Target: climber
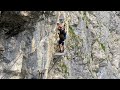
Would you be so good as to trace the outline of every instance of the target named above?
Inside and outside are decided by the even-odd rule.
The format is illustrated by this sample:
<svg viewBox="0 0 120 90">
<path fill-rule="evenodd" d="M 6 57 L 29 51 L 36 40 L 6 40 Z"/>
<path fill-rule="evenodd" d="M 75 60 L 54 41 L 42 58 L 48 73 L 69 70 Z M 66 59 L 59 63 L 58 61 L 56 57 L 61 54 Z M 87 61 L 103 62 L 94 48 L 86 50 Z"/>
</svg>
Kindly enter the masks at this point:
<svg viewBox="0 0 120 90">
<path fill-rule="evenodd" d="M 62 25 L 59 23 L 57 23 L 57 28 L 58 30 L 62 28 Z"/>
<path fill-rule="evenodd" d="M 63 29 L 65 33 L 64 34 L 64 39 L 66 39 L 66 34 L 65 25 L 64 23 Z"/>
<path fill-rule="evenodd" d="M 59 32 L 58 35 L 59 33 L 59 41 L 58 42 L 60 50 L 59 52 L 64 52 L 64 41 L 66 38 L 66 37 L 65 24 L 63 27 L 59 25 L 61 24 L 57 23 Z"/>
</svg>

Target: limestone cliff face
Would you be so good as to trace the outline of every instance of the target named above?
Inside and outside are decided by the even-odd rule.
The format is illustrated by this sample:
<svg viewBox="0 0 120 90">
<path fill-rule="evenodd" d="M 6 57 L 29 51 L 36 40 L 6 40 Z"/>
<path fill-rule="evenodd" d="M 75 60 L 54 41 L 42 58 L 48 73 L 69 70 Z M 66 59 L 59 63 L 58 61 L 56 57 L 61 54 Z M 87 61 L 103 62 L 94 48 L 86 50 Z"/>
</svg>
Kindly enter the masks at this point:
<svg viewBox="0 0 120 90">
<path fill-rule="evenodd" d="M 46 62 L 50 60 L 47 59 L 52 59 L 52 55 L 54 51 L 54 44 L 53 46 L 54 36 L 53 36 L 55 25 L 56 27 L 57 17 L 58 12 L 55 12 L 55 16 L 53 16 L 46 18 L 43 16 L 39 17 L 37 21 L 32 22 L 28 22 L 26 26 L 24 26 L 25 28 L 25 30 L 21 32 L 14 36 L 10 36 L 9 38 L 5 38 L 8 36 L 4 34 L 4 30 L 3 31 L 3 33 L 1 33 L 0 41 L 1 47 L 3 47 L 5 51 L 2 54 L 1 52 L 0 70 L 1 70 L 0 74 L 0 78 L 4 79 L 6 78 L 10 79 L 11 78 L 22 78 L 27 79 L 36 78 L 40 78 L 39 73 L 40 72 L 45 69 L 46 65 Z M 6 27 L 2 28 L 0 29 L 7 29 L 6 28 Z M 45 20 L 40 20 L 41 18 L 41 17 Z M 27 14 L 25 13 L 21 13 L 25 15 Z M 14 17 L 13 18 L 14 20 Z M 12 33 L 12 30 L 11 31 Z"/>
<path fill-rule="evenodd" d="M 79 79 L 115 79 L 120 78 L 119 70 L 119 66 L 120 62 L 119 56 L 120 51 L 119 50 L 120 47 L 119 42 L 120 42 L 119 31 L 120 24 L 119 11 L 90 11 L 92 12 L 84 11 L 72 11 L 70 12 L 66 12 L 66 13 L 69 17 L 69 35 L 67 38 L 67 44 L 66 46 L 67 54 L 54 66 L 53 70 L 51 70 L 50 74 L 50 78 L 65 78 L 70 79 L 68 78 Z"/>
<path fill-rule="evenodd" d="M 35 78 L 37 79 L 41 78 L 39 73 L 44 70 L 45 70 L 44 78 L 57 79 L 96 79 L 94 78 L 101 79 L 107 79 L 105 78 L 111 79 L 111 78 L 115 79 L 120 78 L 119 70 L 120 62 L 119 63 L 120 57 L 120 50 L 119 52 L 120 46 L 120 29 L 119 31 L 120 24 L 120 20 L 119 11 L 66 11 L 60 12 L 65 15 L 65 18 L 67 26 L 67 38 L 65 44 L 65 54 L 61 56 L 55 56 L 55 52 L 56 36 L 56 32 L 55 30 L 58 17 L 60 11 L 55 11 L 53 16 L 48 16 L 48 18 L 43 18 L 47 16 L 37 14 L 37 18 L 33 17 L 36 12 L 15 12 L 17 15 L 20 14 L 22 15 L 18 18 L 13 20 L 12 19 L 6 23 L 4 22 L 11 16 L 4 17 L 5 13 L 2 15 L 3 12 L 1 12 L 1 24 L 0 28 L 2 32 L 0 34 L 0 48 L 4 49 L 4 52 L 0 51 L 0 78 L 4 79 L 8 78 L 9 79 L 15 78 L 18 79 L 22 78 L 27 79 Z M 16 26 L 8 23 L 10 22 L 15 22 L 18 21 Z M 19 28 L 20 33 L 18 32 L 18 28 Z M 14 31 L 16 33 L 10 33 Z M 22 27 L 17 27 L 19 26 L 24 26 Z M 32 15 L 28 16 L 32 13 Z M 43 13 L 45 12 L 40 12 Z"/>
<path fill-rule="evenodd" d="M 120 43 L 119 31 L 120 23 L 119 12 L 113 11 L 114 12 L 108 11 L 100 11 L 84 12 L 80 11 L 82 12 L 70 12 L 71 18 L 70 26 L 69 31 L 70 35 L 68 44 L 68 48 L 67 48 L 69 51 L 68 56 L 70 61 L 68 66 L 68 63 L 67 65 L 69 74 L 69 78 L 83 78 L 87 79 L 92 78 L 104 79 L 109 78 L 107 79 L 115 78 L 113 79 L 120 78 L 119 69 L 119 65 L 120 61 L 119 56 L 119 47 L 120 49 L 119 41 Z"/>
</svg>

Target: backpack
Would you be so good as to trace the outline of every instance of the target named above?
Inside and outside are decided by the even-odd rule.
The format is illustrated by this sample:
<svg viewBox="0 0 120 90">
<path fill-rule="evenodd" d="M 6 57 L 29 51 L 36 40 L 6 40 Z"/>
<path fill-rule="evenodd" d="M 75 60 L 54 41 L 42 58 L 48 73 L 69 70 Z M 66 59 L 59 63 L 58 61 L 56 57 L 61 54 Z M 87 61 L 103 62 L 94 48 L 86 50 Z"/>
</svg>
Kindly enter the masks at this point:
<svg viewBox="0 0 120 90">
<path fill-rule="evenodd" d="M 63 34 L 60 34 L 59 37 L 63 42 L 65 38 Z"/>
<path fill-rule="evenodd" d="M 60 30 L 59 38 L 63 40 L 67 39 L 66 38 L 66 34 L 64 30 Z"/>
</svg>

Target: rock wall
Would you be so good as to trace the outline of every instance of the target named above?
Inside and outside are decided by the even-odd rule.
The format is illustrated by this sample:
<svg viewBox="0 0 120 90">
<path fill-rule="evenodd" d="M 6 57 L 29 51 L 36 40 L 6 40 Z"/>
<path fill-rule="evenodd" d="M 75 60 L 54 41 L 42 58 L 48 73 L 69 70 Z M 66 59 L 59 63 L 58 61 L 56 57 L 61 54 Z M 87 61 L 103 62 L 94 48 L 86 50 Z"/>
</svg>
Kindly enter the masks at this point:
<svg viewBox="0 0 120 90">
<path fill-rule="evenodd" d="M 69 79 L 116 79 L 120 78 L 119 69 L 120 57 L 119 59 L 120 54 L 119 47 L 120 49 L 119 41 L 120 43 L 119 30 L 120 24 L 119 11 L 71 11 L 69 12 L 65 11 L 66 15 L 70 18 L 69 23 L 69 36 L 67 36 L 67 40 L 66 43 L 67 43 L 66 47 L 67 53 L 62 59 L 58 61 L 49 74 L 50 77 L 48 78 L 55 78 L 60 79 L 58 78 Z"/>
<path fill-rule="evenodd" d="M 120 40 L 119 33 L 120 20 L 119 15 L 117 11 L 92 11 L 90 12 L 86 11 L 82 11 L 80 12 L 73 12 L 73 16 L 71 13 L 72 18 L 70 24 L 70 29 L 71 37 L 68 44 L 69 53 L 68 56 L 70 61 L 69 63 L 71 64 L 67 65 L 67 66 L 70 73 L 69 78 L 73 78 L 94 79 L 116 79 L 120 78 L 119 69 L 119 55 L 120 57 L 119 52 L 119 44 Z M 78 16 L 74 14 L 79 14 L 78 17 L 74 17 L 76 16 Z M 73 21 L 77 21 L 75 22 L 73 24 Z"/>
<path fill-rule="evenodd" d="M 54 40 L 54 35 L 53 33 L 55 32 L 54 29 L 56 25 L 57 20 L 57 16 L 58 14 L 59 13 L 55 12 L 55 16 L 52 16 L 43 20 L 39 20 L 39 17 L 38 19 L 34 24 L 30 22 L 26 25 L 27 28 L 22 32 L 15 36 L 12 36 L 8 38 L 4 38 L 7 36 L 3 33 L 5 32 L 1 33 L 0 40 L 1 45 L 5 50 L 2 54 L 0 64 L 0 70 L 1 70 L 0 74 L 0 78 L 5 79 L 18 79 L 22 78 L 26 79 L 37 78 L 35 79 L 41 78 L 39 75 L 40 72 L 45 69 L 46 65 L 45 67 L 47 61 L 52 58 L 52 54 L 54 53 L 54 48 L 53 44 Z"/>
<path fill-rule="evenodd" d="M 34 78 L 38 79 L 42 77 L 40 77 L 40 72 L 46 70 L 44 76 L 45 74 L 44 78 L 57 79 L 116 79 L 120 78 L 119 68 L 120 64 L 120 50 L 119 52 L 120 46 L 120 29 L 119 31 L 120 23 L 120 18 L 119 11 L 63 11 L 61 12 L 65 14 L 65 19 L 68 19 L 68 25 L 67 23 L 68 28 L 67 37 L 65 44 L 65 46 L 66 54 L 60 57 L 58 57 L 54 56 L 55 52 L 56 32 L 55 30 L 58 14 L 61 11 L 55 11 L 54 15 L 50 17 L 50 16 L 46 19 L 39 17 L 46 17 L 44 16 L 38 16 L 35 21 L 33 22 L 28 22 L 23 28 L 22 26 L 23 31 L 19 32 L 17 35 L 8 37 L 7 36 L 4 31 L 8 31 L 9 29 L 12 31 L 16 31 L 16 25 L 14 25 L 15 29 L 13 30 L 10 28 L 4 28 L 4 22 L 2 27 L 1 25 L 0 28 L 1 29 L 0 36 L 0 78 L 3 79 L 14 79 L 12 78 L 18 79 L 22 78 L 23 79 L 29 79 Z M 25 11 L 21 13 L 24 17 L 28 16 L 30 12 L 27 15 Z M 4 16 L 1 11 L 1 16 L 4 17 Z M 34 20 L 35 18 L 31 16 L 32 20 Z M 49 69 L 52 67 L 51 71 L 49 73 Z M 54 62 L 56 64 L 53 66 Z M 33 12 L 34 14 L 37 12 Z M 25 20 L 29 20 L 25 18 Z M 15 12 L 18 13 L 20 12 Z"/>
</svg>

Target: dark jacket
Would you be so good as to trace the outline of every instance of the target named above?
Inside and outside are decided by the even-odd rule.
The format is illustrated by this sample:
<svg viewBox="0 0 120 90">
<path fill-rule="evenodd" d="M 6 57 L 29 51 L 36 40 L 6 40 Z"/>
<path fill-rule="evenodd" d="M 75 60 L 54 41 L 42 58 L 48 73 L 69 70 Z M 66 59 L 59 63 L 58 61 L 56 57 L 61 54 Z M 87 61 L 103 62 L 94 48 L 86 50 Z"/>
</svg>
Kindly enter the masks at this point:
<svg viewBox="0 0 120 90">
<path fill-rule="evenodd" d="M 66 34 L 65 30 L 63 30 L 59 29 L 60 33 L 59 32 L 59 37 L 63 42 L 66 38 Z"/>
</svg>

